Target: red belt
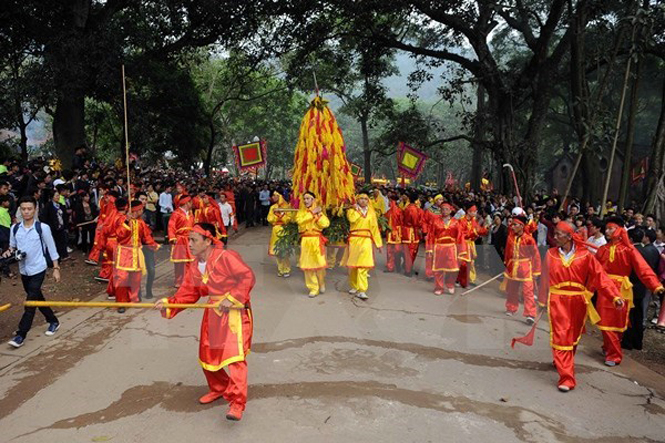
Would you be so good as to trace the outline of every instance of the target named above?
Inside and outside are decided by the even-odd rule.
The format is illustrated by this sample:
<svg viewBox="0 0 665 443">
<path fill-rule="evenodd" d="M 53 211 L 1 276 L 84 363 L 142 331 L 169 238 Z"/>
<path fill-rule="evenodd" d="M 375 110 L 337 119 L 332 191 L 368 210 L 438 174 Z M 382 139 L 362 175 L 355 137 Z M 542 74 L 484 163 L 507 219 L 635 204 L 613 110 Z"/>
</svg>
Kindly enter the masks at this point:
<svg viewBox="0 0 665 443">
<path fill-rule="evenodd" d="M 358 229 L 360 230 L 356 230 L 350 231 L 349 236 L 349 238 L 353 237 L 364 238 L 371 238 L 371 231 L 367 229 Z M 367 233 L 369 235 L 360 235 L 354 233 L 358 233 L 359 232 Z"/>
</svg>

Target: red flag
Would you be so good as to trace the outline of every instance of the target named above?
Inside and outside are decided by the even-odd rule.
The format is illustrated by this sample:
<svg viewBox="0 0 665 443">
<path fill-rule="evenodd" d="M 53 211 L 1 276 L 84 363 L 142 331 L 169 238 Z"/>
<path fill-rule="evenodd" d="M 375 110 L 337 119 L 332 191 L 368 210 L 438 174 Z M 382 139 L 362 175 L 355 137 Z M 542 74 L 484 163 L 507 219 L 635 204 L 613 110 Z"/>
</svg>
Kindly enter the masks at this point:
<svg viewBox="0 0 665 443">
<path fill-rule="evenodd" d="M 536 319 L 531 329 L 525 336 L 513 338 L 511 341 L 511 348 L 515 348 L 515 343 L 518 342 L 523 344 L 527 346 L 532 346 L 534 341 L 536 328 L 545 310 L 541 310 Z"/>
</svg>

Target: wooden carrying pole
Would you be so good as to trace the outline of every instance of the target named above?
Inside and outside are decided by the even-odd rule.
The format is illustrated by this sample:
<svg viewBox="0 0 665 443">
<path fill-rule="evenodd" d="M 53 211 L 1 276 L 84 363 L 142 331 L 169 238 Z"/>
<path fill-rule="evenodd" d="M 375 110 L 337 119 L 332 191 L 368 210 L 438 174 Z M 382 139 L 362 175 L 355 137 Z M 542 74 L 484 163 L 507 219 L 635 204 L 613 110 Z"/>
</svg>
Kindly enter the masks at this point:
<svg viewBox="0 0 665 443">
<path fill-rule="evenodd" d="M 81 308 L 129 308 L 150 309 L 154 309 L 155 305 L 154 303 L 142 303 L 120 302 L 78 302 L 56 301 L 27 301 L 23 303 L 25 307 L 58 307 Z M 197 309 L 218 308 L 219 304 L 203 304 L 163 303 L 164 308 L 188 309 L 193 308 Z M 243 308 L 230 308 L 233 309 L 245 309 Z"/>
<path fill-rule="evenodd" d="M 0 308 L 0 312 L 2 312 L 10 308 L 11 306 L 11 304 L 9 303 L 7 304 L 1 305 Z"/>
<path fill-rule="evenodd" d="M 132 197 L 131 192 L 131 187 L 129 150 L 128 131 L 128 124 L 127 101 L 126 87 L 125 74 L 125 68 L 123 63 L 122 68 L 122 76 L 123 92 L 124 114 L 124 121 L 125 143 L 125 157 L 127 180 L 127 188 L 128 202 L 132 203 L 131 202 Z"/>
</svg>

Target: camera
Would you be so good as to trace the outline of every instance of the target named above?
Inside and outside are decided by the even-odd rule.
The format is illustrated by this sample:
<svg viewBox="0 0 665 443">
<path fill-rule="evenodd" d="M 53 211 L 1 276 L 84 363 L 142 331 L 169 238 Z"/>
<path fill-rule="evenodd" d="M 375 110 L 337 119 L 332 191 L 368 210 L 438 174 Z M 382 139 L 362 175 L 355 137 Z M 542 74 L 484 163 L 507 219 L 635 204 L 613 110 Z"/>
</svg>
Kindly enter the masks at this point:
<svg viewBox="0 0 665 443">
<path fill-rule="evenodd" d="M 6 257 L 0 258 L 0 264 L 4 265 L 8 265 L 15 262 L 19 262 L 25 259 L 27 254 L 24 252 L 17 249 L 18 250 L 15 250 L 13 254 L 8 257 Z"/>
</svg>

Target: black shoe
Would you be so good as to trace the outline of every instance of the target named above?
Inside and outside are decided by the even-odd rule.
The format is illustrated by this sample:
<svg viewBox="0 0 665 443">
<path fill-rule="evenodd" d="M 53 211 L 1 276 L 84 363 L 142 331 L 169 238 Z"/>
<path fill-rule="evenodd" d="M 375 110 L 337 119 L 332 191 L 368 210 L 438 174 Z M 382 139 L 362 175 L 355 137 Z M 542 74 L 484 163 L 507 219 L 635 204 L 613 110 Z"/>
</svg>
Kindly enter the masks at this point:
<svg viewBox="0 0 665 443">
<path fill-rule="evenodd" d="M 152 299 L 153 297 L 153 295 L 149 294 L 145 296 L 145 299 Z"/>
<path fill-rule="evenodd" d="M 125 313 L 126 311 L 126 309 L 124 308 L 118 308 L 117 312 L 120 313 Z"/>
</svg>

